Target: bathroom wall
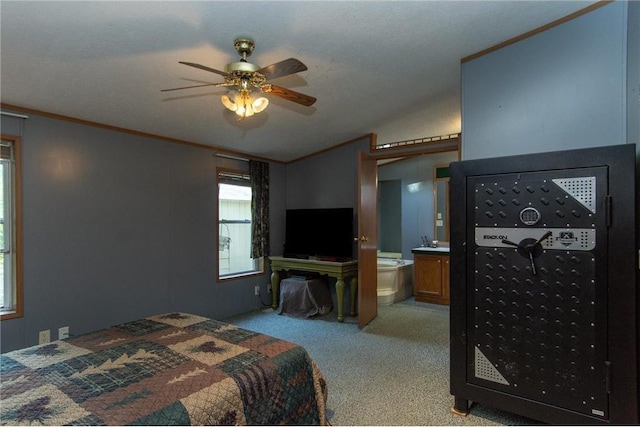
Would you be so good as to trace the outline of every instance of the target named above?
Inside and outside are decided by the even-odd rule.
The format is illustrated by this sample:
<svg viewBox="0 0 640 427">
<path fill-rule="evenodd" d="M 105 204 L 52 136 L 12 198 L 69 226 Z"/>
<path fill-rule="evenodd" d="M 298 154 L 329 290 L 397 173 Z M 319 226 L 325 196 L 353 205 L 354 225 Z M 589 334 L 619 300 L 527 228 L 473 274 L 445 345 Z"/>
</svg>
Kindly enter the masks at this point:
<svg viewBox="0 0 640 427">
<path fill-rule="evenodd" d="M 378 181 L 401 180 L 401 202 L 397 209 L 400 213 L 402 227 L 400 231 L 401 235 L 401 250 L 403 259 L 412 259 L 411 249 L 421 245 L 421 236 L 426 236 L 433 241 L 434 227 L 434 203 L 433 180 L 433 166 L 447 164 L 458 160 L 458 152 L 444 152 L 446 153 L 427 154 L 409 157 L 402 160 L 378 166 Z M 383 218 L 380 226 L 384 229 L 387 225 Z"/>
<path fill-rule="evenodd" d="M 391 180 L 378 180 L 378 204 L 377 208 L 378 238 L 378 250 L 382 252 L 402 252 L 402 219 L 401 215 L 402 211 L 401 205 L 402 201 L 402 181 L 399 179 Z"/>
</svg>

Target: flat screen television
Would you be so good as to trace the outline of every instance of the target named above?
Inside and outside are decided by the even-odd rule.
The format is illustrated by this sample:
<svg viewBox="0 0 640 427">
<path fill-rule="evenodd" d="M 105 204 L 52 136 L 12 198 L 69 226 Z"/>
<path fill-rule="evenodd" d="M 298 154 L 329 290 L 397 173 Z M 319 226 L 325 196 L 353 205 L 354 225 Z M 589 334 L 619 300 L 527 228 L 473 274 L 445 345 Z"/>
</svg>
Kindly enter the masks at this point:
<svg viewBox="0 0 640 427">
<path fill-rule="evenodd" d="M 285 257 L 306 259 L 316 257 L 320 259 L 343 262 L 353 259 L 353 208 L 322 208 L 318 209 L 290 209 L 286 211 L 286 231 L 284 253 Z"/>
</svg>

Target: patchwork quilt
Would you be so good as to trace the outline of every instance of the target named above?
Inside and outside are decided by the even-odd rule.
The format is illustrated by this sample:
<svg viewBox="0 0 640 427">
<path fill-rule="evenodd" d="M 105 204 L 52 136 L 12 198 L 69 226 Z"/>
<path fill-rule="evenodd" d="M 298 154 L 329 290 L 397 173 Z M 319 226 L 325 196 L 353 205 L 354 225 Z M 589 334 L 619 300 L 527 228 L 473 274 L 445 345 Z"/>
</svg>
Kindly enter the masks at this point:
<svg viewBox="0 0 640 427">
<path fill-rule="evenodd" d="M 0 424 L 7 425 L 241 425 L 326 424 L 325 409 L 327 390 L 325 379 L 304 348 L 276 338 L 242 329 L 227 323 L 185 313 L 168 313 L 135 321 L 76 337 L 11 352 L 0 356 Z"/>
</svg>

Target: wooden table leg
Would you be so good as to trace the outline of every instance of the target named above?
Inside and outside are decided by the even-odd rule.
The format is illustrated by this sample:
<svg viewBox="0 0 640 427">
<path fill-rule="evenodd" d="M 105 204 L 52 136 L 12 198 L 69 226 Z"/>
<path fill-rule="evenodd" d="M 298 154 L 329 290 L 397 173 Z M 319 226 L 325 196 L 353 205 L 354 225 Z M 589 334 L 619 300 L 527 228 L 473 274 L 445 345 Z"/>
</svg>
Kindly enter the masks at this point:
<svg viewBox="0 0 640 427">
<path fill-rule="evenodd" d="M 344 292 L 345 283 L 342 277 L 338 277 L 336 281 L 336 296 L 338 308 L 337 314 L 337 318 L 338 322 L 343 322 L 344 320 L 343 310 Z"/>
<path fill-rule="evenodd" d="M 350 283 L 350 296 L 351 298 L 350 303 L 350 316 L 356 316 L 356 315 L 357 287 L 358 285 L 357 280 L 357 276 L 355 276 L 351 278 Z"/>
<path fill-rule="evenodd" d="M 280 277 L 279 278 L 279 273 L 277 270 L 273 270 L 271 275 L 272 297 L 272 307 L 275 311 L 278 307 L 279 302 L 278 299 L 278 292 Z"/>
</svg>

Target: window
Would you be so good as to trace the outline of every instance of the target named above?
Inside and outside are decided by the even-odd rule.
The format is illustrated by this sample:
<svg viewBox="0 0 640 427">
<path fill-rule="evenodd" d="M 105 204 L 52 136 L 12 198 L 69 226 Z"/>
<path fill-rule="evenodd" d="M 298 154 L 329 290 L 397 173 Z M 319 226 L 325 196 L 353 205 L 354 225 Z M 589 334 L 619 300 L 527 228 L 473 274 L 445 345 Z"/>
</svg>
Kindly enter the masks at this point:
<svg viewBox="0 0 640 427">
<path fill-rule="evenodd" d="M 23 309 L 22 300 L 21 224 L 21 151 L 20 138 L 3 135 L 0 144 L 0 281 L 2 285 L 0 293 L 0 315 L 2 320 L 22 316 Z"/>
<path fill-rule="evenodd" d="M 228 170 L 218 170 L 218 277 L 223 280 L 240 276 L 262 273 L 263 269 L 262 258 L 257 259 L 251 258 L 252 232 L 252 218 L 251 203 L 252 193 L 250 177 L 247 173 Z"/>
</svg>

